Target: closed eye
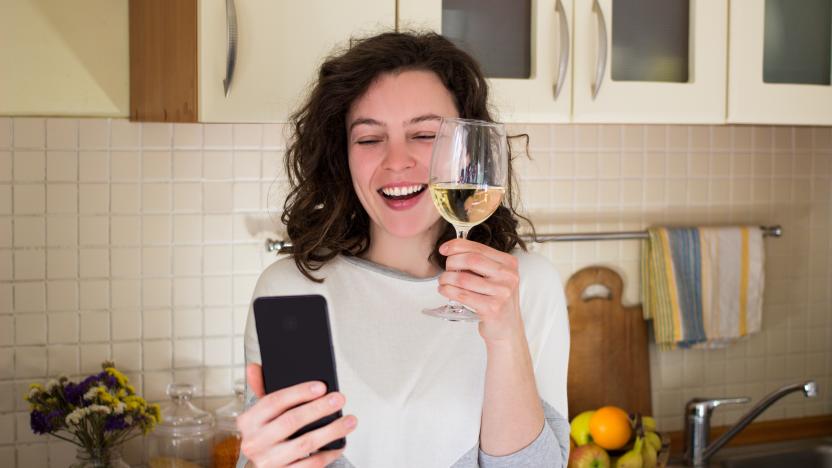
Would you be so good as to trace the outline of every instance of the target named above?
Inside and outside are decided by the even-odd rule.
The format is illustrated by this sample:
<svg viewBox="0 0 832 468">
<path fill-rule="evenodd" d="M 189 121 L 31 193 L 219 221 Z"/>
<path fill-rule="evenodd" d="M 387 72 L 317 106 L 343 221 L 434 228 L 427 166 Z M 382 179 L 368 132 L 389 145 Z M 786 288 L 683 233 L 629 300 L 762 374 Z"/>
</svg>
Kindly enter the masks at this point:
<svg viewBox="0 0 832 468">
<path fill-rule="evenodd" d="M 435 139 L 435 134 L 431 133 L 432 134 L 421 134 L 414 136 L 414 139 L 420 140 L 431 141 Z"/>
<path fill-rule="evenodd" d="M 372 145 L 381 142 L 381 139 L 361 139 L 363 140 L 358 140 L 356 143 L 359 145 Z"/>
</svg>

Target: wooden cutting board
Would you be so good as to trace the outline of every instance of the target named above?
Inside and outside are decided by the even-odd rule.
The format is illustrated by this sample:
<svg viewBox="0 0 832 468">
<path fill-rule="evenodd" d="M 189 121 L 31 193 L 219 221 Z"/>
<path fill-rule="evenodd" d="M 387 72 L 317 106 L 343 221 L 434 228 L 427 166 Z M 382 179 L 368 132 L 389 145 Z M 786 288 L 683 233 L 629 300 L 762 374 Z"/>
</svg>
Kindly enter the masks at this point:
<svg viewBox="0 0 832 468">
<path fill-rule="evenodd" d="M 575 273 L 567 283 L 566 292 L 570 325 L 571 345 L 568 374 L 568 399 L 570 418 L 586 410 L 592 410 L 605 405 L 619 406 L 629 413 L 638 412 L 645 415 L 652 415 L 647 326 L 640 305 L 625 307 L 621 304 L 623 281 L 615 271 L 604 267 L 587 267 Z M 588 287 L 592 291 L 607 289 L 609 294 L 595 295 L 583 296 Z M 592 287 L 601 284 L 604 288 Z"/>
</svg>

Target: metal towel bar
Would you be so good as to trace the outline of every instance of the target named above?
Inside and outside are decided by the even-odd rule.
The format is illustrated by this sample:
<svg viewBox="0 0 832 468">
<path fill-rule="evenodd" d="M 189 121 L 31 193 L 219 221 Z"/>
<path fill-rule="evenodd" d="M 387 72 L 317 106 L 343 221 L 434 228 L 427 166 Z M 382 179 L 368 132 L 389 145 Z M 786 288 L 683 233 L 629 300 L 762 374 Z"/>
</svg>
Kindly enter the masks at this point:
<svg viewBox="0 0 832 468">
<path fill-rule="evenodd" d="M 621 240 L 644 239 L 648 238 L 648 231 L 624 231 L 622 232 L 606 232 L 572 233 L 540 234 L 535 237 L 527 234 L 521 236 L 525 241 L 534 242 L 549 242 L 582 241 Z M 291 242 L 271 239 L 267 239 L 265 244 L 267 252 L 288 253 L 291 248 Z M 772 226 L 760 226 L 764 237 L 782 237 L 782 228 L 779 224 Z"/>
</svg>

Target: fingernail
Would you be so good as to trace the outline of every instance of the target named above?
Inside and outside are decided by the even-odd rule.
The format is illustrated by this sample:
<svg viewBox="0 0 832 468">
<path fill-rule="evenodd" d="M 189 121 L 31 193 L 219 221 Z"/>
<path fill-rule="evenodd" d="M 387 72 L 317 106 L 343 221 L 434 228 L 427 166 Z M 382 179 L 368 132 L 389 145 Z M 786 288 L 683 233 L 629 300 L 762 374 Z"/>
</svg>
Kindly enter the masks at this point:
<svg viewBox="0 0 832 468">
<path fill-rule="evenodd" d="M 449 249 L 446 244 L 444 244 L 440 246 L 439 251 L 442 255 L 447 254 L 447 253 Z"/>
<path fill-rule="evenodd" d="M 326 388 L 324 384 L 319 382 L 314 382 L 316 383 L 311 384 L 309 388 L 312 393 L 316 395 L 324 393 Z"/>
<path fill-rule="evenodd" d="M 349 428 L 355 427 L 357 423 L 357 419 L 354 417 L 349 417 L 345 419 L 345 425 Z"/>
<path fill-rule="evenodd" d="M 338 396 L 336 395 L 331 395 L 328 399 L 328 403 L 332 406 L 336 406 L 339 404 L 340 400 Z"/>
</svg>

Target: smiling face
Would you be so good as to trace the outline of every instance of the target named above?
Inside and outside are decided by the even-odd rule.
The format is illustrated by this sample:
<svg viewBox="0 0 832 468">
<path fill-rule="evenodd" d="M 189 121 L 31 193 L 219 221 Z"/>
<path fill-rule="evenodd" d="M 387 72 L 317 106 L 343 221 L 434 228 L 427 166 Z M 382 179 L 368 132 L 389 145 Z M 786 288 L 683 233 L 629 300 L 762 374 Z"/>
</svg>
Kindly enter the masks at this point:
<svg viewBox="0 0 832 468">
<path fill-rule="evenodd" d="M 427 235 L 440 219 L 427 190 L 433 141 L 439 126 L 439 117 L 459 117 L 451 94 L 434 73 L 426 71 L 405 71 L 380 75 L 370 86 L 365 94 L 354 101 L 347 115 L 348 148 L 349 164 L 354 190 L 372 222 L 371 239 L 377 240 L 382 235 L 404 238 Z"/>
</svg>

